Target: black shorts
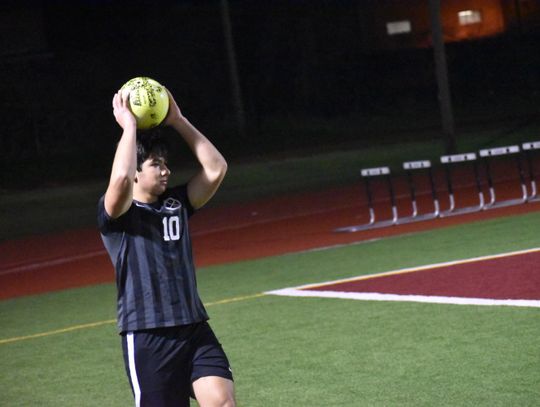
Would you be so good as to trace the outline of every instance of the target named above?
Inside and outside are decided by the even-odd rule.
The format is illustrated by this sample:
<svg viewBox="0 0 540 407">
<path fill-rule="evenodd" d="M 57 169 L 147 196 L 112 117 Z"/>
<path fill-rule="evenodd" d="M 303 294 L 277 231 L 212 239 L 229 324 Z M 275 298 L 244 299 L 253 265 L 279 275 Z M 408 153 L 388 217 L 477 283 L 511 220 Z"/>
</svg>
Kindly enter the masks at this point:
<svg viewBox="0 0 540 407">
<path fill-rule="evenodd" d="M 215 335 L 206 321 L 195 324 L 175 327 L 151 329 L 127 333 L 122 336 L 122 343 L 125 365 L 137 406 L 189 406 L 189 398 L 193 396 L 192 383 L 201 377 L 212 376 L 217 376 L 233 380 L 232 372 L 227 358 Z"/>
</svg>

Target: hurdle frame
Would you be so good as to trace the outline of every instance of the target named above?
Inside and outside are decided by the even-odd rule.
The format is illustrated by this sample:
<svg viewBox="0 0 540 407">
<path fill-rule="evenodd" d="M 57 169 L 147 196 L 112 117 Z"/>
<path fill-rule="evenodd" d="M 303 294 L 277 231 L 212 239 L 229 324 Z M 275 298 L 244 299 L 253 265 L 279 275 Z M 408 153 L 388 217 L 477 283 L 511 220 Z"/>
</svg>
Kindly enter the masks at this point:
<svg viewBox="0 0 540 407">
<path fill-rule="evenodd" d="M 449 200 L 449 209 L 440 212 L 440 217 L 446 217 L 481 211 L 485 205 L 483 192 L 482 191 L 477 161 L 477 154 L 473 152 L 469 152 L 469 153 L 446 155 L 440 157 L 441 164 L 444 164 Z M 456 208 L 454 190 L 452 183 L 452 177 L 450 168 L 452 164 L 466 163 L 468 162 L 472 164 L 476 187 L 479 201 L 478 205 Z"/>
<path fill-rule="evenodd" d="M 354 232 L 390 226 L 396 224 L 398 219 L 398 214 L 395 200 L 395 196 L 391 178 L 391 172 L 389 167 L 385 166 L 383 167 L 366 168 L 361 170 L 361 175 L 364 180 L 366 196 L 368 201 L 369 219 L 368 223 L 364 224 L 341 227 L 334 230 L 336 232 Z M 388 190 L 390 197 L 390 201 L 392 213 L 392 219 L 377 221 L 374 206 L 372 193 L 370 185 L 370 179 L 373 177 L 378 177 L 383 176 L 385 177 Z"/>
<path fill-rule="evenodd" d="M 536 179 L 533 162 L 532 156 L 532 152 L 540 149 L 540 141 L 534 141 L 532 142 L 526 142 L 522 144 L 522 151 L 524 152 L 525 158 L 527 162 L 529 171 L 529 181 L 531 192 L 529 196 L 528 194 L 527 202 L 533 202 L 540 201 L 540 197 L 538 194 Z"/>
<path fill-rule="evenodd" d="M 408 181 L 411 212 L 407 215 L 400 218 L 398 212 L 390 168 L 386 166 L 361 169 L 361 176 L 364 181 L 369 217 L 368 223 L 336 228 L 333 232 L 355 232 L 426 220 L 476 212 L 489 209 L 540 201 L 540 195 L 538 190 L 532 155 L 535 151 L 540 151 L 540 141 L 533 141 L 515 145 L 497 147 L 479 150 L 478 153 L 473 152 L 440 156 L 440 162 L 444 171 L 448 195 L 448 208 L 442 211 L 433 172 L 433 166 L 429 160 L 408 161 L 401 163 Z M 521 189 L 521 197 L 498 201 L 490 161 L 494 158 L 508 155 L 514 158 L 518 173 Z M 477 205 L 456 207 L 456 200 L 453 180 L 452 167 L 457 164 L 467 164 L 472 166 L 472 174 L 474 178 L 474 184 L 478 197 Z M 377 220 L 370 183 L 372 178 L 384 176 L 388 190 L 392 214 L 391 219 Z M 419 214 L 417 202 L 417 193 L 413 175 L 415 170 L 427 170 L 430 184 L 433 203 L 433 212 Z M 486 179 L 489 190 L 490 200 L 486 203 L 479 169 L 480 157 L 484 166 Z M 528 180 L 525 174 L 523 156 L 527 159 L 528 169 Z M 513 182 L 514 178 L 507 180 L 503 177 L 503 181 Z M 472 184 L 466 183 L 466 189 L 470 188 Z"/>
<path fill-rule="evenodd" d="M 419 221 L 433 219 L 438 217 L 440 213 L 440 205 L 438 199 L 433 176 L 431 160 L 420 160 L 416 161 L 409 161 L 401 163 L 406 173 L 409 189 L 412 211 L 411 215 L 404 217 L 398 218 L 397 224 L 402 224 Z M 433 212 L 418 215 L 418 208 L 416 198 L 416 188 L 413 177 L 412 170 L 421 170 L 427 170 L 431 191 L 431 195 L 433 202 Z"/>
<path fill-rule="evenodd" d="M 521 204 L 527 202 L 528 194 L 520 158 L 521 148 L 517 145 L 512 145 L 479 150 L 480 157 L 483 158 L 489 190 L 490 200 L 483 208 L 485 210 Z M 501 201 L 497 201 L 495 186 L 491 172 L 490 159 L 494 157 L 501 157 L 508 156 L 512 155 L 517 166 L 522 194 L 520 198 L 509 199 Z"/>
</svg>

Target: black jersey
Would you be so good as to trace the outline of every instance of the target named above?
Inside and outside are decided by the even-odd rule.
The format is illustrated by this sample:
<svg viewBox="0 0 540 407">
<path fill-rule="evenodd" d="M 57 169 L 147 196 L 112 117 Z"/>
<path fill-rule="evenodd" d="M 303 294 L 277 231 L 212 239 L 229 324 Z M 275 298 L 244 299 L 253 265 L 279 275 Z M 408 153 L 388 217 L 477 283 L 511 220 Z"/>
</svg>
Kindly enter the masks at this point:
<svg viewBox="0 0 540 407">
<path fill-rule="evenodd" d="M 155 204 L 146 204 L 134 200 L 128 211 L 117 219 L 111 219 L 106 212 L 104 206 L 104 196 L 100 200 L 98 206 L 98 223 L 103 241 L 114 266 L 116 275 L 118 324 L 120 332 L 134 331 L 153 328 L 184 325 L 207 320 L 208 316 L 198 294 L 187 218 L 194 212 L 187 196 L 187 189 L 184 185 L 166 190 Z"/>
</svg>

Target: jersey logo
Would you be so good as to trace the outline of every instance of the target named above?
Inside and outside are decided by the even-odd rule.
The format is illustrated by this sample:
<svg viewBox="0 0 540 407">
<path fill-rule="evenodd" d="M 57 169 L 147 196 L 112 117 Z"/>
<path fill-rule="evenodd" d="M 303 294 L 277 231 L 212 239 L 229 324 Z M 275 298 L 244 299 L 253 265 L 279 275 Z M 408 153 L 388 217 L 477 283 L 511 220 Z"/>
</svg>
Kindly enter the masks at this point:
<svg viewBox="0 0 540 407">
<path fill-rule="evenodd" d="M 166 210 L 170 211 L 174 211 L 182 207 L 182 203 L 178 200 L 174 198 L 170 197 L 163 202 L 163 208 Z"/>
</svg>

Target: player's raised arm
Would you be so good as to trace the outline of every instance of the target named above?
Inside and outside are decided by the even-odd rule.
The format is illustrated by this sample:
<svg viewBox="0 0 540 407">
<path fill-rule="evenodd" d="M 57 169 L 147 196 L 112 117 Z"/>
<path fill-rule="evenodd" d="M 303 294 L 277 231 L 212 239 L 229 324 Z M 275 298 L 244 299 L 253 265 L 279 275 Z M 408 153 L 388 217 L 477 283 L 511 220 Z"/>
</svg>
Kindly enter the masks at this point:
<svg viewBox="0 0 540 407">
<path fill-rule="evenodd" d="M 181 112 L 173 97 L 169 91 L 169 113 L 164 123 L 172 127 L 181 135 L 195 155 L 202 167 L 198 173 L 188 182 L 187 190 L 189 199 L 192 205 L 196 209 L 202 207 L 214 194 L 223 180 L 227 170 L 227 163 L 225 159 L 213 144 L 196 128 L 195 128 Z"/>
<path fill-rule="evenodd" d="M 133 185 L 136 173 L 137 160 L 136 151 L 136 120 L 129 108 L 129 93 L 120 91 L 114 95 L 113 102 L 113 111 L 116 121 L 123 128 L 123 133 L 117 147 L 113 163 L 108 187 L 105 196 L 105 209 L 111 218 L 116 218 L 120 216 L 128 210 L 132 202 L 133 196 Z"/>
</svg>

